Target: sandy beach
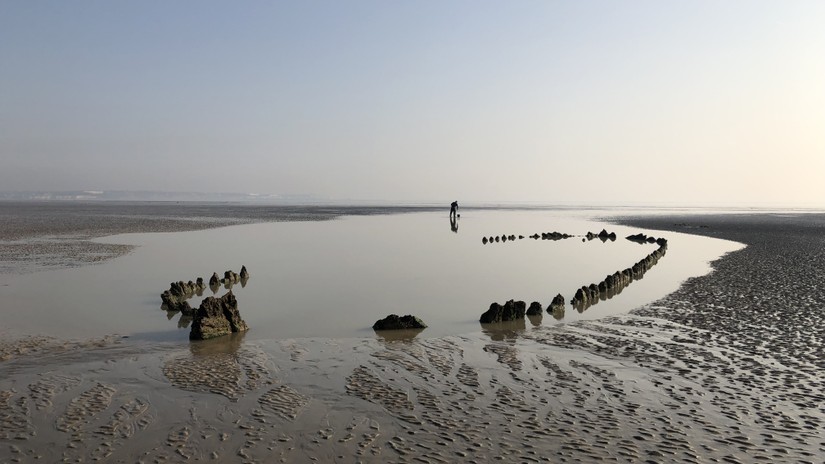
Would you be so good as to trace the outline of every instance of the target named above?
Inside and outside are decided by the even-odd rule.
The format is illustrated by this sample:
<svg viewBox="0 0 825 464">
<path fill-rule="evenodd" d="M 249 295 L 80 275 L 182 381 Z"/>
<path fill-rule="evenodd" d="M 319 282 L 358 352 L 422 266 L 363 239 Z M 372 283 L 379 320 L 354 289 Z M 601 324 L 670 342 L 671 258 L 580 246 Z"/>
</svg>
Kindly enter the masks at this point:
<svg viewBox="0 0 825 464">
<path fill-rule="evenodd" d="M 61 340 L 50 337 L 3 333 L 0 343 L 0 462 L 516 462 L 821 462 L 825 452 L 825 299 L 819 289 L 825 275 L 825 214 L 763 214 L 629 216 L 611 220 L 647 231 L 668 231 L 704 235 L 748 245 L 713 262 L 713 273 L 688 280 L 677 292 L 625 315 L 528 330 L 507 325 L 464 335 L 433 338 L 303 338 L 244 341 L 243 334 L 183 345 L 138 343 L 106 334 L 90 340 Z M 125 254 L 129 249 L 87 250 L 88 238 L 128 231 L 188 230 L 264 220 L 305 220 L 300 210 L 219 217 L 195 210 L 174 221 L 175 212 L 146 211 L 127 220 L 92 210 L 95 226 L 72 225 L 71 214 L 52 211 L 45 205 L 42 220 L 5 229 L 0 259 L 26 272 L 58 266 L 78 265 Z M 313 219 L 343 214 L 332 209 L 320 211 Z M 362 214 L 382 214 L 382 210 L 364 209 Z M 47 219 L 63 213 L 64 222 Z M 14 314 L 4 307 L 4 318 Z"/>
</svg>

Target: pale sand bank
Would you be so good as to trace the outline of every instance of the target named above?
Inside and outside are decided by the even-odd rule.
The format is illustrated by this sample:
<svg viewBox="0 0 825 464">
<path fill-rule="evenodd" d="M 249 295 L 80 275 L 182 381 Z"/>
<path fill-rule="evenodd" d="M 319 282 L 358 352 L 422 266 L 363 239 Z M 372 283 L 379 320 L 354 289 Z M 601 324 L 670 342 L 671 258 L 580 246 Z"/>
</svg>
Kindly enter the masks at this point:
<svg viewBox="0 0 825 464">
<path fill-rule="evenodd" d="M 599 460 L 626 462 L 820 462 L 825 454 L 824 337 L 825 299 L 818 290 L 825 272 L 825 215 L 785 217 L 765 216 L 650 218 L 625 221 L 639 227 L 701 232 L 750 245 L 717 261 L 714 274 L 692 279 L 669 297 L 621 317 L 549 327 L 407 341 L 303 339 L 244 342 L 240 336 L 210 343 L 152 346 L 114 338 L 69 343 L 47 338 L 4 339 L 0 352 L 0 461 L 19 462 L 310 462 L 591 462 Z M 673 223 L 704 224 L 708 228 L 677 226 Z"/>
</svg>

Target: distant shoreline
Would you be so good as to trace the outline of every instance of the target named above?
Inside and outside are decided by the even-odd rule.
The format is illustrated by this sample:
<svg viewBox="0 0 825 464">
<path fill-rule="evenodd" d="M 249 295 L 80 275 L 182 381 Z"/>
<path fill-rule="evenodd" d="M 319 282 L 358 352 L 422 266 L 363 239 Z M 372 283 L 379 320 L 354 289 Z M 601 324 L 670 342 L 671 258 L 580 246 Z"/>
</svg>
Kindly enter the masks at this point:
<svg viewBox="0 0 825 464">
<path fill-rule="evenodd" d="M 378 215 L 444 211 L 447 215 L 449 206 L 412 205 L 396 206 L 271 205 L 248 203 L 148 201 L 18 201 L 0 200 L 0 217 L 4 221 L 0 231 L 0 273 L 26 273 L 98 263 L 127 254 L 135 247 L 124 244 L 108 244 L 93 242 L 96 238 L 129 233 L 187 232 L 237 225 L 269 222 L 324 221 L 346 216 Z M 460 211 L 485 210 L 536 210 L 592 212 L 592 217 L 603 221 L 637 225 L 641 217 L 652 227 L 665 227 L 668 223 L 692 221 L 699 217 L 714 217 L 729 220 L 731 215 L 818 214 L 812 210 L 778 210 L 679 208 L 655 207 L 633 207 L 501 205 L 460 206 Z M 671 227 L 667 230 L 704 235 L 707 231 Z M 623 221 L 630 217 L 638 218 L 632 224 Z M 662 220 L 663 217 L 683 219 Z"/>
</svg>

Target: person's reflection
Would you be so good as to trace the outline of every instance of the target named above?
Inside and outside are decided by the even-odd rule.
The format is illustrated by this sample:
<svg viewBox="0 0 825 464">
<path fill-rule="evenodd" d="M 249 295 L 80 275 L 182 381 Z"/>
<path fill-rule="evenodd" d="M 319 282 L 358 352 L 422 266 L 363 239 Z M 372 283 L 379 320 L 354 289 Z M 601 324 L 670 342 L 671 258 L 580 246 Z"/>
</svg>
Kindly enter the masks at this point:
<svg viewBox="0 0 825 464">
<path fill-rule="evenodd" d="M 457 215 L 450 215 L 450 219 L 451 231 L 457 234 L 458 230 L 458 220 L 456 216 Z"/>
</svg>

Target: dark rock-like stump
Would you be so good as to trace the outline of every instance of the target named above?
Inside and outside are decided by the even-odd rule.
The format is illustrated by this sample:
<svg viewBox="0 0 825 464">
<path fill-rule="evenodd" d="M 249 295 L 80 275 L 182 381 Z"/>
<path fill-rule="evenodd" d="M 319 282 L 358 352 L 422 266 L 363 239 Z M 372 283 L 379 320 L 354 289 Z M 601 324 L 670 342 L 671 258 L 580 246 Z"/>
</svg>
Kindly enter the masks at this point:
<svg viewBox="0 0 825 464">
<path fill-rule="evenodd" d="M 381 320 L 376 321 L 372 328 L 377 331 L 384 330 L 422 329 L 428 327 L 420 318 L 410 315 L 400 316 L 392 314 Z"/>
<path fill-rule="evenodd" d="M 480 323 L 489 323 L 511 321 L 524 318 L 526 311 L 526 303 L 523 301 L 508 300 L 503 306 L 495 302 L 490 305 L 490 307 L 480 318 Z"/>
<path fill-rule="evenodd" d="M 526 311 L 526 315 L 530 316 L 541 315 L 543 310 L 541 303 L 535 301 L 531 303 Z"/>
<path fill-rule="evenodd" d="M 205 340 L 229 334 L 235 332 L 242 332 L 248 330 L 248 327 L 240 316 L 237 305 L 237 300 L 231 291 L 220 298 L 210 297 L 205 298 L 198 309 L 195 311 L 190 332 L 190 340 Z"/>
<path fill-rule="evenodd" d="M 557 294 L 548 306 L 547 311 L 549 313 L 553 313 L 559 311 L 564 311 L 565 306 L 565 302 L 564 298 L 561 294 Z"/>
</svg>

